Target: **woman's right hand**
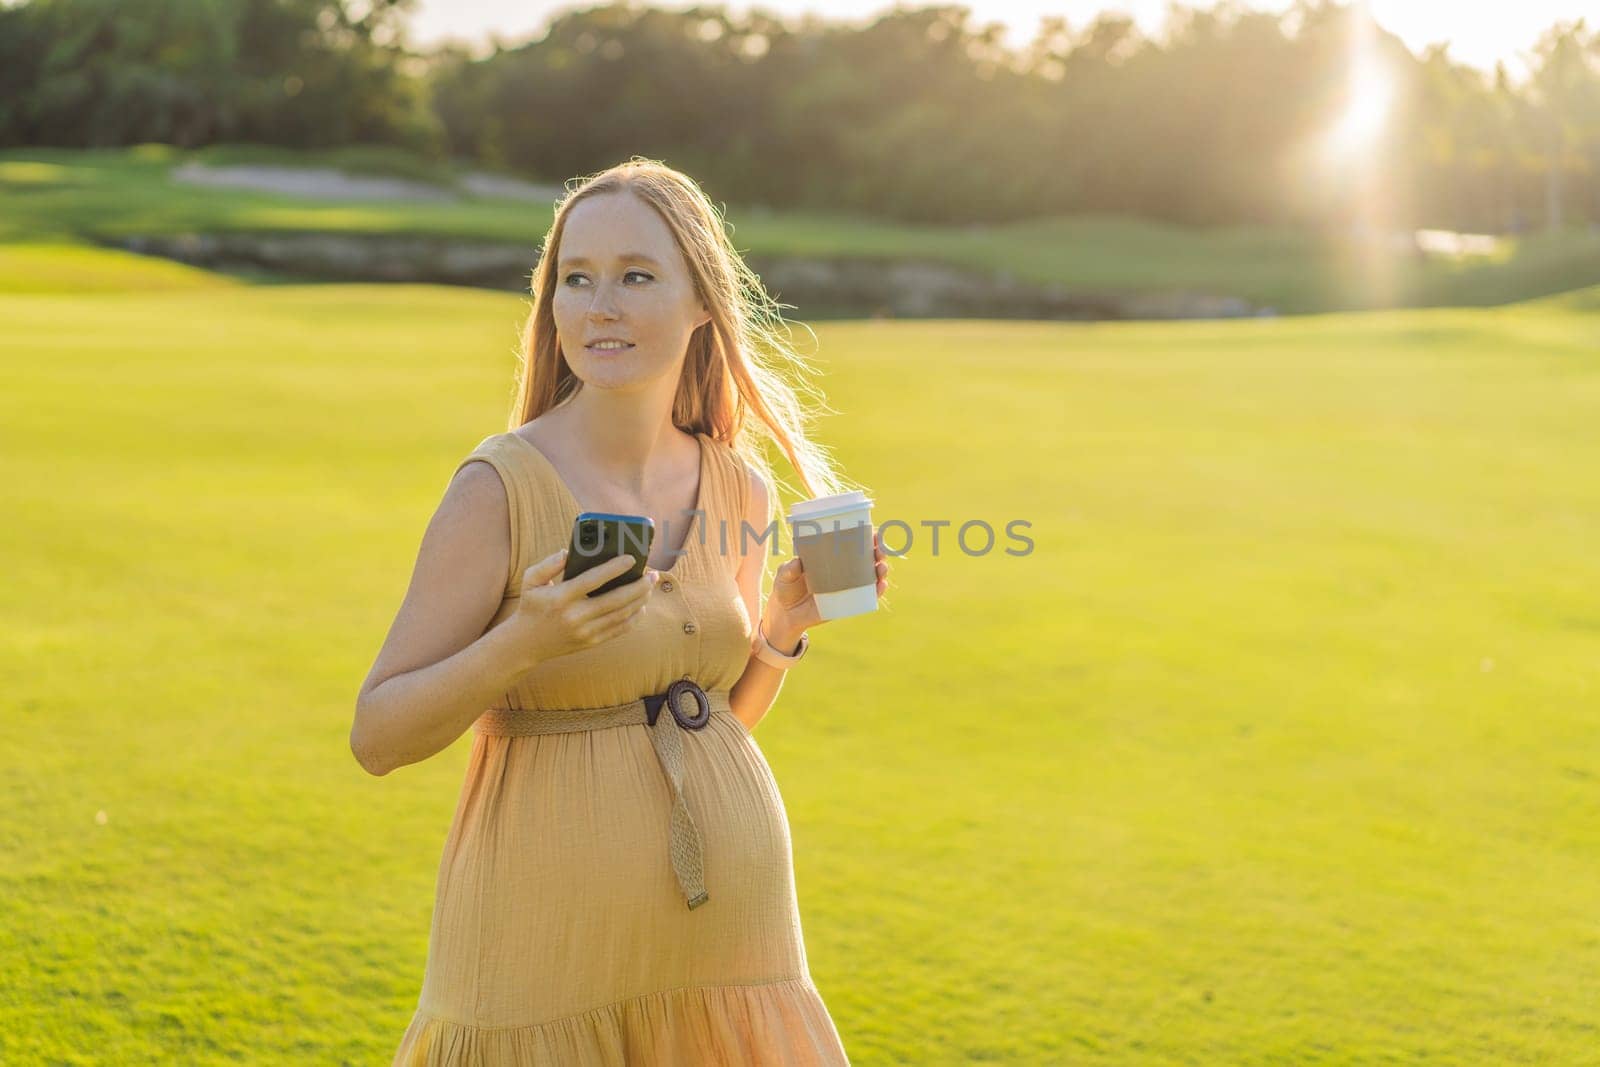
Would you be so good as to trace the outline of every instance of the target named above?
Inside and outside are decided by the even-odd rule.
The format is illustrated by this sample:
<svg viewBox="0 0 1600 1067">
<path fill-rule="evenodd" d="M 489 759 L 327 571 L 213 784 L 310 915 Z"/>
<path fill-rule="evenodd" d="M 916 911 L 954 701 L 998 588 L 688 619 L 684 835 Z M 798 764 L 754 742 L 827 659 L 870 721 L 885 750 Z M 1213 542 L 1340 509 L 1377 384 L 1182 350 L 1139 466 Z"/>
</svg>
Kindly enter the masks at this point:
<svg viewBox="0 0 1600 1067">
<path fill-rule="evenodd" d="M 517 647 L 524 649 L 532 665 L 608 641 L 635 626 L 661 574 L 648 566 L 643 577 L 592 598 L 586 594 L 628 570 L 637 558 L 627 554 L 604 562 L 569 580 L 561 580 L 568 551 L 564 549 L 525 569 L 517 610 L 505 621 L 522 632 Z"/>
</svg>

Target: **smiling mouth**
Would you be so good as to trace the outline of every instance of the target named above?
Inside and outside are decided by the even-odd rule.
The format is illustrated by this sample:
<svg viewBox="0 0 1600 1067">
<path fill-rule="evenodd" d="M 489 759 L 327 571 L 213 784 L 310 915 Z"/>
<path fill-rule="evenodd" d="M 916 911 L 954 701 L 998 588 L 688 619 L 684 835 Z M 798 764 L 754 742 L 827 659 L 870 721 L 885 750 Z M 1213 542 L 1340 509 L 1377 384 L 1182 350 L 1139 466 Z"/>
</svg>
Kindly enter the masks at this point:
<svg viewBox="0 0 1600 1067">
<path fill-rule="evenodd" d="M 590 345 L 585 347 L 589 351 L 598 353 L 619 352 L 629 350 L 636 346 L 630 343 L 625 345 L 617 346 L 608 345 L 602 346 Z"/>
</svg>

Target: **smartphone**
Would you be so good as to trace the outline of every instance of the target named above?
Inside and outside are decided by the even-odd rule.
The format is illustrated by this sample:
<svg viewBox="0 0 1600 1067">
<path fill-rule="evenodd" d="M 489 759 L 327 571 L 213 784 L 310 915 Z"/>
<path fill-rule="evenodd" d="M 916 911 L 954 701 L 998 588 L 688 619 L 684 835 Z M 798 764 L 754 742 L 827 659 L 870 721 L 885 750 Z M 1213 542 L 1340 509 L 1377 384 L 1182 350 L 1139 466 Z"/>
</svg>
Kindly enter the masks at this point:
<svg viewBox="0 0 1600 1067">
<path fill-rule="evenodd" d="M 643 577 L 654 534 L 653 520 L 646 516 L 583 511 L 574 521 L 562 580 L 569 580 L 618 556 L 633 555 L 636 561 L 627 571 L 614 577 L 586 595 L 594 597 Z"/>
</svg>

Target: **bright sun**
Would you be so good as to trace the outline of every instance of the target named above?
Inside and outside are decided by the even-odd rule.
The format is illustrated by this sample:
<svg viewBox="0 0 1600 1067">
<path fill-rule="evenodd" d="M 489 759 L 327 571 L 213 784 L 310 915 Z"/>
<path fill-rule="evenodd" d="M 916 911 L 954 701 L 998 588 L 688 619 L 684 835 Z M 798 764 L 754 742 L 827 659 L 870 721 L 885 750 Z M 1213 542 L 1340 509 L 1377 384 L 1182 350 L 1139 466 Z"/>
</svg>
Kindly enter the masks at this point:
<svg viewBox="0 0 1600 1067">
<path fill-rule="evenodd" d="M 1351 87 L 1348 104 L 1344 113 L 1330 133 L 1330 147 L 1342 153 L 1362 150 L 1381 132 L 1388 114 L 1393 94 L 1393 82 L 1383 70 L 1363 57 L 1353 64 L 1350 71 Z"/>
<path fill-rule="evenodd" d="M 1328 154 L 1336 160 L 1346 160 L 1367 155 L 1386 125 L 1395 91 L 1392 75 L 1380 59 L 1376 41 L 1377 30 L 1371 15 L 1368 0 L 1357 0 L 1353 8 L 1345 70 L 1347 88 L 1345 109 L 1328 132 L 1325 144 Z"/>
</svg>

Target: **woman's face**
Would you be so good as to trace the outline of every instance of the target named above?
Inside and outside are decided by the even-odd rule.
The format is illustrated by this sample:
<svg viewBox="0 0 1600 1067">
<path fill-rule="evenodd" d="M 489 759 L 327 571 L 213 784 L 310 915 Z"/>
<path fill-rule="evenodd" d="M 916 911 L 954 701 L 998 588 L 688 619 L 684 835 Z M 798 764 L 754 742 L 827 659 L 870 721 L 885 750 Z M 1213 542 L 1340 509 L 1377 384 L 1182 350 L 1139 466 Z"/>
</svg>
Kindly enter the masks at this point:
<svg viewBox="0 0 1600 1067">
<path fill-rule="evenodd" d="M 697 298 L 688 268 L 667 227 L 653 209 L 631 194 L 620 192 L 591 196 L 574 205 L 567 217 L 558 250 L 557 272 L 552 309 L 561 352 L 585 387 L 632 390 L 667 376 L 675 387 L 691 334 L 711 317 Z M 632 347 L 610 350 L 592 348 L 595 342 L 610 338 L 628 342 Z"/>
</svg>

